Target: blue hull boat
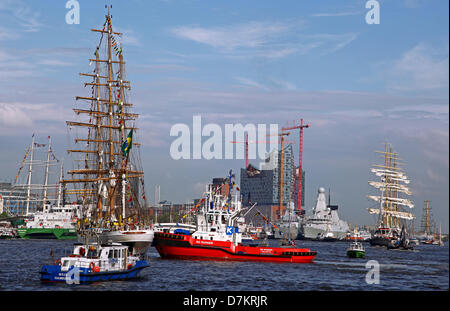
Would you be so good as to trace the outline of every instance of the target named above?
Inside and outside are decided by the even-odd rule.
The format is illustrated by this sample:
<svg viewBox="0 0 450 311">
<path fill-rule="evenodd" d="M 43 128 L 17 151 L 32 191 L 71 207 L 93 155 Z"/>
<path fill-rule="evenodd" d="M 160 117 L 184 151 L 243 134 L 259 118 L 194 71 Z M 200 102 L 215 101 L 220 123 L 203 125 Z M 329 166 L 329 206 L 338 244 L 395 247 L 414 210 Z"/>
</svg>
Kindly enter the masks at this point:
<svg viewBox="0 0 450 311">
<path fill-rule="evenodd" d="M 117 243 L 112 243 L 103 245 L 95 244 L 88 244 L 76 243 L 72 254 L 60 258 L 52 265 L 43 265 L 40 271 L 40 279 L 44 282 L 64 282 L 68 284 L 76 284 L 120 280 L 126 280 L 138 277 L 139 273 L 144 269 L 149 267 L 147 260 L 141 256 L 137 256 L 133 254 L 129 254 L 128 246 Z"/>
<path fill-rule="evenodd" d="M 118 271 L 95 272 L 88 268 L 82 268 L 72 267 L 67 271 L 61 271 L 61 265 L 44 265 L 41 269 L 40 273 L 42 282 L 60 282 L 72 284 L 77 284 L 119 280 L 127 280 L 136 278 L 143 269 L 148 267 L 149 265 L 144 259 L 136 262 L 135 266 L 127 270 L 122 271 L 118 270 Z"/>
</svg>

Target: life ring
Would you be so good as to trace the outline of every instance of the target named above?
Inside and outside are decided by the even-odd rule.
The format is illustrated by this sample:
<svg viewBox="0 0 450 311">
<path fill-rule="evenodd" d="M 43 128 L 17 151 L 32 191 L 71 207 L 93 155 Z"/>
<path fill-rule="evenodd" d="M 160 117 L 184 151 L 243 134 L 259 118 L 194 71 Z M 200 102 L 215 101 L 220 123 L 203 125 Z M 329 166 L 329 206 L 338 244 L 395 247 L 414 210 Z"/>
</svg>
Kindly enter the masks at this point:
<svg viewBox="0 0 450 311">
<path fill-rule="evenodd" d="M 100 268 L 99 266 L 95 266 L 95 263 L 93 262 L 91 262 L 89 266 L 89 268 L 90 268 L 92 272 L 100 272 Z"/>
<path fill-rule="evenodd" d="M 55 267 L 57 265 L 61 265 L 61 261 L 62 260 L 58 259 L 54 262 Z"/>
<path fill-rule="evenodd" d="M 128 264 L 127 267 L 128 271 L 129 270 L 134 266 L 132 264 Z"/>
</svg>

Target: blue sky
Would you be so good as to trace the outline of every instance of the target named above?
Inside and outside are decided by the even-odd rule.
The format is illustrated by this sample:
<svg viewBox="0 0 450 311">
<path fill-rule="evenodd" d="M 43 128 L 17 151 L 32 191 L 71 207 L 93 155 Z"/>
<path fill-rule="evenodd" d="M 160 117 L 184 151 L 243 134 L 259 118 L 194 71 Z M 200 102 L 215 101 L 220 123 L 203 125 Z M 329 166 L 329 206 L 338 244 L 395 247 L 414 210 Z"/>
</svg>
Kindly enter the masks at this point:
<svg viewBox="0 0 450 311">
<path fill-rule="evenodd" d="M 436 219 L 441 219 L 444 231 L 448 230 L 449 207 L 448 186 L 449 175 L 448 0 L 380 0 L 380 25 L 367 25 L 365 1 L 283 1 L 281 6 L 279 1 L 137 1 L 111 1 L 114 27 L 125 34 L 122 40 L 128 78 L 132 84 L 131 96 L 136 112 L 142 114 L 137 126 L 144 130 L 137 134 L 141 141 L 148 194 L 152 201 L 155 184 L 161 184 L 161 197 L 176 202 L 184 202 L 200 195 L 204 185 L 214 177 L 225 175 L 231 167 L 237 172 L 244 160 L 172 160 L 169 154 L 170 145 L 174 138 L 169 136 L 171 126 L 180 122 L 191 126 L 193 115 L 201 114 L 203 123 L 259 123 L 284 125 L 300 118 L 311 124 L 304 137 L 304 167 L 306 171 L 306 204 L 308 209 L 313 207 L 318 187 L 331 188 L 333 202 L 340 205 L 342 217 L 353 223 L 373 224 L 376 220 L 365 211 L 373 205 L 365 196 L 373 193 L 366 182 L 371 178 L 369 166 L 379 161 L 374 151 L 383 149 L 385 141 L 391 142 L 405 163 L 405 169 L 411 180 L 418 227 L 425 199 L 430 199 Z M 55 151 L 69 160 L 65 152 L 69 142 L 65 121 L 73 119 L 74 97 L 88 94 L 78 73 L 90 71 L 88 58 L 92 57 L 98 38 L 90 29 L 103 26 L 105 12 L 104 1 L 80 1 L 80 24 L 65 24 L 66 1 L 18 1 L 0 0 L 0 144 L 5 147 L 0 154 L 0 180 L 12 180 L 34 131 L 42 139 L 52 134 Z"/>
</svg>

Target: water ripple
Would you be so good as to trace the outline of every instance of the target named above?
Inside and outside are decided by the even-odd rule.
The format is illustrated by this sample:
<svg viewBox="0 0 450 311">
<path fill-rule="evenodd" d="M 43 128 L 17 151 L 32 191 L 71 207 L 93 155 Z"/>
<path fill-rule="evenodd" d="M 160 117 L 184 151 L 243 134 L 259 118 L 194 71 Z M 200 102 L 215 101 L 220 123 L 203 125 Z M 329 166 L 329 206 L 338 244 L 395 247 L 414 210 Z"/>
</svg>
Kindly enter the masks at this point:
<svg viewBox="0 0 450 311">
<path fill-rule="evenodd" d="M 449 290 L 449 252 L 447 242 L 444 247 L 421 245 L 414 251 L 407 252 L 393 251 L 366 245 L 366 259 L 351 259 L 346 257 L 347 243 L 338 242 L 330 243 L 306 241 L 299 241 L 298 245 L 316 250 L 318 254 L 314 263 L 309 264 L 205 261 L 175 260 L 162 260 L 155 249 L 151 248 L 148 253 L 150 267 L 143 271 L 140 278 L 135 280 L 70 286 L 63 284 L 42 284 L 39 280 L 39 272 L 41 265 L 51 263 L 50 250 L 56 255 L 61 256 L 72 248 L 72 241 L 12 240 L 6 241 L 0 240 L 0 290 L 38 290 L 53 291 L 76 290 L 110 290 L 119 291 L 123 290 L 182 291 L 205 291 L 216 290 L 241 291 L 245 290 L 254 291 L 291 291 L 318 290 L 322 291 L 339 290 Z M 380 284 L 366 284 L 366 275 L 369 270 L 365 264 L 370 260 L 379 261 L 380 275 Z"/>
</svg>

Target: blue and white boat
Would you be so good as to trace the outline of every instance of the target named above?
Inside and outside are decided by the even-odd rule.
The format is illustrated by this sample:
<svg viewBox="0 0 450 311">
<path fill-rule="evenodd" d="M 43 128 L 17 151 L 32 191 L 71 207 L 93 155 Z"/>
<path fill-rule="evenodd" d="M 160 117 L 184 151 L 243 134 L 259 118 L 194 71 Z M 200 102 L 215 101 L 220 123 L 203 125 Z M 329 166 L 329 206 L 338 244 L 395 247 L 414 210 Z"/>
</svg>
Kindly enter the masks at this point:
<svg viewBox="0 0 450 311">
<path fill-rule="evenodd" d="M 94 282 L 120 280 L 126 280 L 136 278 L 141 271 L 149 266 L 147 260 L 129 253 L 128 247 L 118 243 L 113 243 L 105 245 L 75 243 L 73 254 L 59 259 L 52 265 L 44 265 L 40 272 L 42 282 L 64 282 L 70 284 L 90 283 Z"/>
</svg>

